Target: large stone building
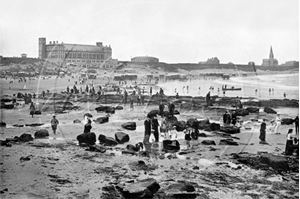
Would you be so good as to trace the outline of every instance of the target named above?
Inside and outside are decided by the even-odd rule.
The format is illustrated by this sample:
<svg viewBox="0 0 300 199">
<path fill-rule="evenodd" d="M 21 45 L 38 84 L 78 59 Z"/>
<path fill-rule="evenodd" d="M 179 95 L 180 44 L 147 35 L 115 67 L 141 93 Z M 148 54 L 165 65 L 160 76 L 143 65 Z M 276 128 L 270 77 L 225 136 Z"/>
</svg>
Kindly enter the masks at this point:
<svg viewBox="0 0 300 199">
<path fill-rule="evenodd" d="M 270 49 L 269 59 L 263 59 L 262 67 L 263 66 L 278 66 L 278 62 L 277 59 L 274 58 L 274 55 L 272 49 L 272 45 Z"/>
<path fill-rule="evenodd" d="M 137 57 L 135 57 L 131 58 L 131 62 L 144 62 L 151 63 L 155 63 L 159 62 L 159 59 L 155 57 L 141 56 Z"/>
<path fill-rule="evenodd" d="M 110 46 L 105 46 L 100 42 L 96 42 L 96 45 L 92 45 L 72 44 L 58 43 L 58 41 L 50 41 L 49 44 L 46 44 L 46 38 L 39 38 L 39 58 L 53 62 L 66 65 L 74 65 L 84 67 L 92 67 L 109 68 L 117 64 L 117 60 L 112 59 L 112 50 Z"/>
</svg>

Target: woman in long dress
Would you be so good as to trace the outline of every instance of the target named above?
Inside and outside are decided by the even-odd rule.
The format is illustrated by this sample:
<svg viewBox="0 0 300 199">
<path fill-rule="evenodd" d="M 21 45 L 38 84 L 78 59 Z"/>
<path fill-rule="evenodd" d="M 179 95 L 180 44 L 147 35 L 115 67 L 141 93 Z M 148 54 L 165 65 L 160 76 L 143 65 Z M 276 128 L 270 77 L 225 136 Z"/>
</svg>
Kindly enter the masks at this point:
<svg viewBox="0 0 300 199">
<path fill-rule="evenodd" d="M 260 128 L 260 134 L 259 138 L 261 141 L 262 142 L 266 142 L 266 125 L 265 120 L 264 118 Z"/>
<path fill-rule="evenodd" d="M 286 146 L 285 151 L 285 155 L 292 155 L 293 153 L 293 147 L 294 149 L 293 144 L 293 139 L 292 135 L 293 129 L 289 129 L 287 136 Z"/>
<path fill-rule="evenodd" d="M 275 126 L 276 124 L 274 131 L 275 134 L 280 134 L 280 132 L 278 132 L 279 129 L 281 125 L 281 118 L 279 114 L 278 113 L 275 119 Z"/>
</svg>

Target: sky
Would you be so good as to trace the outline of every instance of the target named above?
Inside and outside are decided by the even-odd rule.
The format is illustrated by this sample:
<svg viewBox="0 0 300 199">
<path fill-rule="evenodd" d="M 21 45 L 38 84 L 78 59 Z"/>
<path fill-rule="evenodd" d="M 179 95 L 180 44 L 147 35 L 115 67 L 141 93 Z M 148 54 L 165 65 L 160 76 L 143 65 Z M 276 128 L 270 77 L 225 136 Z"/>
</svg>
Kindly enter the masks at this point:
<svg viewBox="0 0 300 199">
<path fill-rule="evenodd" d="M 261 64 L 263 58 L 268 58 L 271 46 L 272 46 L 275 58 L 281 63 L 292 60 L 299 60 L 299 0 L 293 0 L 164 0 L 53 0 L 49 1 L 43 0 L 1 0 L 0 25 L 0 56 L 18 56 L 22 53 L 26 53 L 28 57 L 38 57 L 38 37 L 45 37 L 48 41 L 55 41 L 67 43 L 86 44 L 95 45 L 97 41 L 112 47 L 112 57 L 125 62 L 136 56 L 155 56 L 162 62 L 171 63 L 197 63 L 217 56 L 221 63 L 246 64 L 250 61 L 254 61 L 257 65 Z"/>
</svg>

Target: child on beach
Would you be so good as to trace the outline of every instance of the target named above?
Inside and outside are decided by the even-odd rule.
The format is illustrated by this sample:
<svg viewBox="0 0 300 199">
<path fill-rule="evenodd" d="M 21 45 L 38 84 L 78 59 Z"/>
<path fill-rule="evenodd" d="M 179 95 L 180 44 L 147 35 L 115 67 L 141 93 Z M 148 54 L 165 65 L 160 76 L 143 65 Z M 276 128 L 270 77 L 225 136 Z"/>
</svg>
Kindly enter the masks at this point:
<svg viewBox="0 0 300 199">
<path fill-rule="evenodd" d="M 280 114 L 277 114 L 276 118 L 275 119 L 275 126 L 276 124 L 274 131 L 275 134 L 280 134 L 280 132 L 278 132 L 279 129 L 281 125 L 281 119 Z"/>
<path fill-rule="evenodd" d="M 266 125 L 265 120 L 264 118 L 260 128 L 260 134 L 259 139 L 261 140 L 260 143 L 266 143 Z"/>
<path fill-rule="evenodd" d="M 192 129 L 191 128 L 187 128 L 184 132 L 185 136 L 185 140 L 187 148 L 188 149 L 192 148 L 191 147 L 190 143 L 191 139 L 191 133 Z"/>
</svg>

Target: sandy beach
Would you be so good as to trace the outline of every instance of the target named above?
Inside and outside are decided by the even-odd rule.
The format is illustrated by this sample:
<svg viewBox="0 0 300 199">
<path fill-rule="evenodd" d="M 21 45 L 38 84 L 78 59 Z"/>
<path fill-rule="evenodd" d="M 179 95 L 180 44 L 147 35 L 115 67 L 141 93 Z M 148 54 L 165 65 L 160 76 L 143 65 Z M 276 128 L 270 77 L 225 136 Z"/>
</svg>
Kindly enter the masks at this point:
<svg viewBox="0 0 300 199">
<path fill-rule="evenodd" d="M 253 154 L 266 152 L 281 156 L 285 150 L 286 136 L 288 129 L 294 129 L 294 125 L 281 125 L 279 134 L 273 134 L 274 126 L 270 123 L 277 115 L 264 113 L 261 106 L 259 113 L 251 114 L 241 118 L 244 122 L 240 133 L 234 135 L 239 146 L 219 145 L 220 140 L 225 138 L 216 133 L 200 130 L 200 133 L 205 133 L 208 137 L 201 137 L 196 141 L 192 141 L 193 148 L 187 151 L 183 132 L 178 132 L 178 140 L 181 145 L 181 151 L 174 154 L 163 153 L 159 156 L 151 157 L 135 156 L 121 154 L 128 144 L 134 144 L 143 140 L 144 134 L 144 122 L 148 111 L 158 109 L 157 105 L 148 104 L 137 106 L 135 102 L 133 110 L 128 104 L 104 104 L 108 106 L 122 105 L 124 110 L 116 110 L 115 114 L 110 114 L 108 123 L 100 124 L 92 123 L 92 131 L 98 137 L 101 133 L 112 138 L 118 130 L 127 133 L 130 138 L 129 142 L 112 147 L 108 147 L 105 153 L 87 151 L 85 147 L 79 147 L 76 137 L 83 132 L 84 124 L 84 114 L 89 113 L 93 115 L 93 119 L 107 115 L 106 113 L 98 112 L 94 109 L 102 104 L 98 103 L 73 101 L 72 103 L 80 108 L 76 110 L 70 110 L 63 114 L 56 114 L 59 121 L 58 134 L 54 135 L 51 130 L 50 121 L 54 112 L 47 111 L 32 118 L 29 114 L 29 105 L 12 109 L 1 109 L 1 120 L 6 123 L 6 127 L 1 128 L 1 140 L 14 137 L 26 133 L 33 135 L 39 129 L 47 129 L 50 134 L 49 139 L 37 139 L 24 144 L 16 143 L 9 147 L 1 146 L 1 175 L 3 180 L 0 184 L 1 198 L 105 198 L 105 187 L 110 185 L 127 186 L 146 178 L 153 178 L 160 184 L 161 190 L 165 190 L 170 185 L 181 180 L 192 182 L 199 198 L 299 198 L 298 183 L 291 178 L 294 174 L 288 172 L 283 175 L 261 170 L 257 170 L 232 160 L 231 154 L 245 152 Z M 153 87 L 155 93 L 161 87 L 167 95 L 174 95 L 174 89 L 178 88 L 180 96 L 205 96 L 211 85 L 216 88 L 210 95 L 217 95 L 216 89 L 224 84 L 242 87 L 242 91 L 228 92 L 225 96 L 234 97 L 239 96 L 244 98 L 253 97 L 259 99 L 283 99 L 282 92 L 286 90 L 289 99 L 298 99 L 297 81 L 291 84 L 284 84 L 285 77 L 268 75 L 262 76 L 241 78 L 237 77 L 230 80 L 193 80 L 185 82 L 176 81 L 159 83 L 157 87 Z M 46 89 L 59 92 L 68 86 L 72 86 L 77 79 L 68 77 L 62 78 L 51 77 L 50 79 L 32 80 L 26 83 L 27 91 L 22 90 L 24 84 L 20 83 L 9 84 L 7 80 L 1 78 L 1 89 L 2 95 L 10 95 L 17 92 L 40 93 Z M 190 110 L 176 106 L 181 115 L 176 115 L 179 121 L 185 121 L 191 118 L 207 118 L 214 122 L 222 125 L 222 117 L 209 109 Z M 299 109 L 288 107 L 278 107 L 273 109 L 281 114 L 281 118 L 293 118 L 298 115 Z M 266 139 L 269 144 L 259 144 L 259 131 L 262 118 L 268 118 Z M 130 121 L 136 122 L 136 130 L 132 131 L 122 128 L 121 124 Z M 259 96 L 254 95 L 255 82 L 253 84 L 253 77 L 261 82 Z M 280 79 L 271 86 L 275 88 L 275 95 L 268 96 L 268 84 L 278 78 Z M 133 169 L 132 164 L 142 160 L 148 167 L 141 169 Z M 15 124 L 23 125 L 41 122 L 43 125 L 36 127 L 14 127 Z M 214 140 L 217 146 L 207 146 L 200 143 L 204 140 Z M 96 79 L 92 84 L 97 85 L 110 82 L 106 79 Z M 50 101 L 42 99 L 33 99 L 34 102 L 42 104 Z M 298 79 L 298 74 L 287 75 L 294 79 Z M 181 87 L 189 85 L 189 93 Z M 232 109 L 232 107 L 215 106 L 215 108 L 225 108 Z M 76 119 L 82 123 L 72 123 Z M 26 161 L 21 157 L 30 157 Z M 198 89 L 201 84 L 200 95 Z M 90 79 L 86 84 L 92 83 Z"/>
</svg>

